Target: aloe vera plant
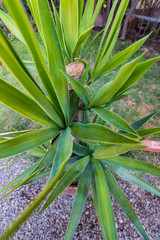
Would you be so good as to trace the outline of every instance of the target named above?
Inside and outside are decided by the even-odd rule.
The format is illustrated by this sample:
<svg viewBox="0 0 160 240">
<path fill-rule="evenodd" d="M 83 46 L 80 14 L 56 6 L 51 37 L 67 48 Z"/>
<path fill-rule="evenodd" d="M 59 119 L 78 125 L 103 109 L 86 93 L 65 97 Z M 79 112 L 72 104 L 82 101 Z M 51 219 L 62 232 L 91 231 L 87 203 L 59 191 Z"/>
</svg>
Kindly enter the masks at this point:
<svg viewBox="0 0 160 240">
<path fill-rule="evenodd" d="M 72 239 L 80 218 L 90 188 L 91 186 L 94 203 L 104 239 L 117 239 L 114 217 L 110 197 L 110 191 L 125 213 L 145 239 L 149 239 L 130 203 L 116 181 L 114 173 L 128 181 L 150 192 L 160 196 L 160 191 L 149 184 L 130 171 L 144 172 L 160 178 L 160 169 L 150 164 L 137 160 L 119 155 L 130 150 L 145 148 L 141 140 L 145 136 L 159 132 L 160 128 L 138 130 L 141 126 L 156 113 L 151 114 L 130 124 L 116 114 L 109 110 L 110 105 L 131 93 L 127 90 L 138 81 L 159 58 L 154 58 L 142 62 L 142 55 L 131 61 L 130 57 L 141 47 L 148 37 L 141 39 L 113 57 L 110 57 L 117 39 L 121 22 L 128 4 L 129 0 L 121 0 L 118 10 L 115 12 L 118 0 L 115 0 L 102 35 L 101 41 L 93 69 L 90 68 L 90 63 L 86 63 L 82 58 L 82 51 L 93 27 L 104 0 L 99 0 L 94 11 L 94 0 L 88 1 L 84 9 L 84 0 L 60 0 L 60 9 L 58 13 L 52 0 L 53 14 L 47 0 L 26 0 L 37 25 L 43 44 L 42 46 L 36 38 L 33 30 L 23 7 L 21 0 L 3 0 L 8 10 L 9 15 L 0 10 L 0 17 L 15 36 L 27 46 L 33 58 L 32 62 L 22 61 L 0 30 L 0 60 L 9 70 L 24 89 L 25 93 L 11 85 L 0 77 L 0 101 L 17 112 L 30 119 L 44 125 L 43 129 L 1 134 L 0 143 L 0 159 L 27 151 L 30 151 L 40 157 L 39 161 L 35 163 L 3 188 L 0 192 L 9 190 L 2 198 L 22 185 L 37 181 L 49 175 L 49 180 L 41 193 L 9 228 L 6 232 L 2 234 L 1 239 L 8 239 L 48 196 L 39 214 L 41 214 L 80 174 L 80 178 L 65 238 L 67 240 Z M 84 65 L 85 70 L 79 81 L 66 71 L 66 64 L 80 62 Z M 93 82 L 105 76 L 106 82 L 95 95 L 89 91 Z M 107 82 L 107 74 L 119 65 L 119 69 L 112 80 Z M 43 89 L 38 85 L 29 69 L 36 71 L 43 86 Z M 78 111 L 81 111 L 82 119 L 78 122 L 74 122 L 74 117 Z M 114 132 L 110 127 L 106 127 L 106 122 L 118 130 Z M 69 82 L 73 89 L 71 94 L 68 86 Z M 95 115 L 94 119 L 89 117 L 91 112 Z M 72 137 L 79 139 L 79 143 L 75 142 Z M 99 34 L 92 41 L 91 46 Z"/>
</svg>

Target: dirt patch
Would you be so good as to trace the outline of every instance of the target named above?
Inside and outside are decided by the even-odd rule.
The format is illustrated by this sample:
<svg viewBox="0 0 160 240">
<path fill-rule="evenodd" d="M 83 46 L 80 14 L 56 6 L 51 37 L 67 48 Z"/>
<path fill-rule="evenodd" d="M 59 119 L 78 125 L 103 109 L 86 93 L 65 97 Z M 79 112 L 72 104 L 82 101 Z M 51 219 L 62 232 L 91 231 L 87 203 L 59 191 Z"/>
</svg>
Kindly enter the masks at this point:
<svg viewBox="0 0 160 240">
<path fill-rule="evenodd" d="M 144 45 L 145 46 L 150 50 L 150 51 L 159 53 L 160 55 L 160 39 L 158 39 L 154 40 L 153 38 L 149 38 Z"/>
<path fill-rule="evenodd" d="M 127 96 L 126 99 L 125 97 L 122 103 L 123 106 L 129 106 L 135 109 L 139 112 L 141 117 L 145 116 L 150 113 L 154 111 L 155 107 L 155 106 L 151 104 L 147 104 L 143 102 L 144 103 L 138 104 L 133 101 L 133 100 L 131 96 Z M 155 84 L 154 88 L 155 86 L 155 90 L 157 86 Z"/>
<path fill-rule="evenodd" d="M 151 87 L 152 90 L 156 90 L 160 88 L 159 87 L 157 84 L 152 84 Z"/>
<path fill-rule="evenodd" d="M 138 113 L 139 111 L 142 117 L 148 114 L 149 113 L 153 112 L 155 108 L 154 105 L 150 104 L 148 104 L 142 103 L 141 105 L 137 106 Z"/>
</svg>

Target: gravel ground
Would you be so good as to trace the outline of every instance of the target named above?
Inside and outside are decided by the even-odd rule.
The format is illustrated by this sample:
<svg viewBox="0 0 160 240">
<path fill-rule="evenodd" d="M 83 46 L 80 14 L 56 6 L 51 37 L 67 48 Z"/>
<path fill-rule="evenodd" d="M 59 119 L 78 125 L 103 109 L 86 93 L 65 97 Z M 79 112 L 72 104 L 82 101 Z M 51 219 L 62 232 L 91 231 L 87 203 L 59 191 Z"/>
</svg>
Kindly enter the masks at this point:
<svg viewBox="0 0 160 240">
<path fill-rule="evenodd" d="M 44 213 L 35 219 L 36 213 L 30 217 L 30 218 L 15 235 L 12 239 L 15 240 L 36 240 L 34 239 L 43 240 L 41 239 L 50 240 L 59 240 L 64 239 L 66 229 L 72 205 L 73 201 L 73 197 L 62 194 Z M 160 220 L 159 216 L 160 204 L 160 198 L 124 181 L 120 180 L 119 183 L 129 199 L 139 217 L 140 220 L 151 240 L 152 239 L 160 240 Z M 9 223 L 11 221 L 26 207 L 29 202 L 33 200 L 35 195 L 41 190 L 44 185 L 45 181 L 43 182 L 21 187 L 13 193 L 8 196 L 4 199 L 0 201 L 0 231 L 2 233 Z M 74 236 L 74 240 L 99 240 L 103 239 L 101 233 L 92 201 L 92 199 L 89 199 L 86 204 L 80 223 Z M 139 240 L 143 239 L 136 230 L 133 225 L 120 208 L 112 197 L 112 202 L 115 215 L 117 231 L 119 240 L 131 240 L 135 239 Z M 18 158 L 10 158 L 3 161 L 0 166 L 0 189 L 29 166 L 31 162 L 26 163 L 26 159 L 22 157 Z M 160 180 L 149 176 L 145 176 L 145 179 L 158 187 Z"/>
</svg>

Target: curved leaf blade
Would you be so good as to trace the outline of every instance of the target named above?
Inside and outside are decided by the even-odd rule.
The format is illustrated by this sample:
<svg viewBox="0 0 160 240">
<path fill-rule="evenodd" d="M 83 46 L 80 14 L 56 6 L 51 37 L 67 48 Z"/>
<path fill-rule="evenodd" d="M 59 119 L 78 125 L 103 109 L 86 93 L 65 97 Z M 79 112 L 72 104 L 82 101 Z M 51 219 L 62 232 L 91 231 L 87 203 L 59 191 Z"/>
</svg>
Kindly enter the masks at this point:
<svg viewBox="0 0 160 240">
<path fill-rule="evenodd" d="M 0 133 L 0 137 L 1 137 L 7 140 L 8 139 L 16 137 L 26 133 L 28 133 L 35 130 L 31 129 L 31 130 L 27 130 L 19 131 L 10 132 Z"/>
<path fill-rule="evenodd" d="M 91 181 L 91 163 L 89 163 L 86 167 L 79 181 L 77 190 L 73 205 L 69 221 L 67 228 L 66 234 L 65 236 L 65 240 L 69 240 L 73 238 L 75 232 L 79 222 L 88 194 Z"/>
<path fill-rule="evenodd" d="M 1 239 L 1 240 L 5 240 L 12 236 L 15 231 L 17 231 L 20 227 L 29 217 L 41 203 L 45 198 L 52 190 L 53 188 L 57 183 L 59 179 L 61 174 L 62 174 L 61 169 L 60 170 L 47 186 L 45 187 L 41 193 L 29 206 L 20 216 L 17 220 L 14 221 L 6 231 L 2 234 Z"/>
<path fill-rule="evenodd" d="M 147 182 L 142 179 L 126 169 L 122 167 L 118 167 L 113 164 L 109 163 L 107 164 L 110 169 L 115 172 L 118 176 L 131 183 L 138 186 L 139 187 L 149 192 L 151 192 L 151 193 L 160 197 L 160 191 L 151 185 Z"/>
<path fill-rule="evenodd" d="M 67 124 L 69 120 L 68 118 L 69 110 L 68 112 L 69 106 L 69 99 L 68 84 L 66 79 L 61 72 L 61 71 L 65 71 L 65 65 L 64 58 L 61 46 L 56 28 L 50 8 L 47 0 L 39 0 L 37 4 L 38 4 L 38 10 L 40 17 L 40 21 L 41 23 L 44 40 L 47 51 L 49 68 L 49 72 L 51 77 L 52 84 L 54 87 L 55 92 L 66 120 Z M 54 55 L 53 53 L 52 51 L 54 51 Z"/>
<path fill-rule="evenodd" d="M 25 178 L 29 176 L 37 166 L 39 164 L 37 163 L 34 164 L 28 168 L 28 169 L 23 172 L 10 182 L 1 189 L 0 188 L 0 193 L 4 191 L 13 186 L 24 179 Z"/>
<path fill-rule="evenodd" d="M 89 148 L 80 144 L 76 142 L 73 142 L 73 152 L 76 154 L 80 156 L 85 156 L 89 154 Z"/>
<path fill-rule="evenodd" d="M 53 160 L 56 153 L 56 149 L 58 144 L 58 139 L 57 139 L 52 146 L 46 153 L 42 159 L 34 166 L 36 167 L 32 169 L 32 172 L 31 172 L 21 181 L 12 187 L 11 190 L 6 193 L 1 199 L 2 199 L 8 195 L 16 189 L 21 186 L 28 183 L 28 182 L 35 181 L 35 180 L 41 172 L 43 172 L 46 168 L 50 168 L 51 165 Z M 24 175 L 23 173 L 22 175 Z M 27 172 L 28 174 L 28 171 Z"/>
<path fill-rule="evenodd" d="M 58 197 L 74 180 L 82 171 L 86 166 L 90 160 L 90 157 L 88 156 L 85 157 L 77 161 L 72 165 L 60 180 L 57 185 L 48 198 L 46 202 L 42 208 L 39 213 L 40 214 Z"/>
<path fill-rule="evenodd" d="M 86 42 L 90 35 L 93 28 L 93 26 L 91 27 L 84 32 L 82 33 L 77 42 L 74 50 L 72 55 L 73 57 L 73 58 L 77 56 L 78 58 L 79 55 L 81 50 L 81 46 Z"/>
<path fill-rule="evenodd" d="M 119 203 L 121 207 L 128 217 L 133 223 L 144 238 L 145 240 L 149 240 L 149 238 L 146 233 L 141 224 L 132 206 L 127 198 L 123 192 L 114 178 L 110 172 L 107 168 L 103 166 L 103 168 L 107 181 L 109 189 L 115 198 L 118 203 Z"/>
<path fill-rule="evenodd" d="M 56 128 L 57 126 L 46 114 L 39 106 L 34 100 L 19 90 L 0 78 L 0 102 L 1 102 L 9 107 L 15 111 L 32 120 L 42 124 L 44 125 L 51 126 Z"/>
<path fill-rule="evenodd" d="M 150 34 L 146 36 L 133 44 L 119 53 L 117 54 L 108 61 L 101 70 L 100 73 L 103 74 L 109 71 L 110 71 L 118 66 L 122 63 L 124 62 L 140 48 L 148 38 L 150 35 Z"/>
<path fill-rule="evenodd" d="M 153 165 L 130 158 L 121 156 L 117 157 L 116 157 L 104 159 L 102 161 L 105 163 L 111 163 L 127 169 L 141 172 L 145 172 L 150 174 L 154 176 L 160 177 L 160 168 L 157 167 Z"/>
<path fill-rule="evenodd" d="M 12 33 L 17 38 L 22 42 L 25 44 L 26 44 L 19 30 L 16 25 L 16 24 L 12 18 L 6 13 L 0 9 L 0 17 L 7 27 Z"/>
<path fill-rule="evenodd" d="M 91 20 L 93 13 L 94 4 L 94 0 L 89 0 L 91 1 L 87 1 L 83 14 L 82 19 L 80 23 L 79 35 L 80 34 L 81 34 L 87 29 L 91 26 L 93 26 L 93 24 L 95 23 L 91 24 Z"/>
<path fill-rule="evenodd" d="M 31 149 L 36 147 L 42 144 L 51 139 L 58 134 L 59 130 L 58 129 L 50 128 L 45 128 L 47 129 L 42 129 L 29 132 L 22 135 L 6 141 L 0 142 L 0 159 L 13 155 L 24 152 Z"/>
<path fill-rule="evenodd" d="M 117 33 L 123 18 L 127 7 L 129 2 L 129 0 L 122 0 L 120 3 L 118 10 L 115 17 L 110 31 L 106 41 L 104 44 L 102 51 L 98 60 L 96 68 L 99 68 L 104 65 L 108 57 L 108 51 L 109 49 L 113 43 L 113 39 L 115 39 L 117 37 L 116 34 Z M 108 20 L 106 27 L 106 31 L 109 26 L 113 18 L 113 15 L 117 2 L 116 0 L 115 2 L 112 9 L 111 8 L 111 13 L 108 19 Z M 113 44 L 112 49 L 114 46 Z"/>
<path fill-rule="evenodd" d="M 88 92 L 83 86 L 82 84 L 73 78 L 69 75 L 67 73 L 63 72 L 63 74 L 66 78 L 71 84 L 77 94 L 83 101 L 86 105 L 89 103 L 90 99 Z"/>
<path fill-rule="evenodd" d="M 96 211 L 96 212 L 100 226 L 104 239 L 107 239 L 106 232 L 105 232 L 101 217 L 100 211 L 100 207 L 98 203 L 98 199 L 96 185 L 94 173 L 92 171 L 92 182 L 91 180 L 92 191 L 93 199 Z"/>
<path fill-rule="evenodd" d="M 59 142 L 57 148 L 55 156 L 53 160 L 52 168 L 51 170 L 49 182 L 55 177 L 58 172 L 63 172 L 64 169 L 72 153 L 73 146 L 73 142 L 71 134 L 71 130 L 68 126 L 65 130 L 61 130 L 59 138 Z"/>
<path fill-rule="evenodd" d="M 120 145 L 116 144 L 118 145 L 106 146 L 106 147 L 104 146 L 100 147 L 93 152 L 92 155 L 97 159 L 108 158 L 117 156 L 123 153 L 127 152 L 131 150 L 135 150 L 144 148 L 147 147 L 139 144 L 126 144 Z"/>
<path fill-rule="evenodd" d="M 92 107 L 104 104 L 112 98 L 124 84 L 131 75 L 133 72 L 138 62 L 140 61 L 141 57 L 141 56 L 137 58 L 121 67 L 116 76 L 113 80 L 108 83 L 107 83 L 102 87 L 100 89 L 94 96 L 90 102 L 88 106 L 89 107 L 91 108 Z"/>
<path fill-rule="evenodd" d="M 135 122 L 134 122 L 131 124 L 129 125 L 136 131 L 142 126 L 151 118 L 157 113 L 155 112 L 153 113 L 148 115 L 143 118 L 140 119 Z"/>
<path fill-rule="evenodd" d="M 103 126 L 96 124 L 86 124 L 76 123 L 72 123 L 71 126 L 71 130 L 73 135 L 79 139 L 85 142 L 100 142 L 112 144 L 126 144 L 135 143 L 139 143 L 139 141 L 127 137 L 123 135 L 119 134 L 104 126 Z"/>
<path fill-rule="evenodd" d="M 39 87 L 23 64 L 19 57 L 14 50 L 11 45 L 8 41 L 4 36 L 0 30 L 0 51 L 1 53 L 0 58 L 9 70 L 23 87 L 34 99 L 41 107 L 51 119 L 63 127 L 63 123 L 62 119 L 61 119 L 51 103 Z"/>
<path fill-rule="evenodd" d="M 79 32 L 79 16 L 78 5 L 79 5 L 77 0 L 72 0 L 65 1 L 67 0 L 61 0 L 60 3 L 60 7 L 61 11 L 60 14 L 65 36 L 67 48 L 69 52 L 70 56 L 72 56 L 72 54 L 78 40 Z"/>
<path fill-rule="evenodd" d="M 103 169 L 100 163 L 96 160 L 94 160 L 93 163 L 93 167 L 94 171 L 95 179 L 97 194 L 97 198 L 99 207 L 99 211 L 101 220 L 105 234 L 104 239 L 113 239 L 117 239 L 116 229 L 115 224 L 113 212 L 111 203 L 109 191 L 108 186 L 104 173 Z"/>
<path fill-rule="evenodd" d="M 143 137 L 157 133 L 159 133 L 160 131 L 160 127 L 156 127 L 158 128 L 152 128 L 148 129 L 138 130 L 137 132 L 141 138 L 142 137 Z"/>
<path fill-rule="evenodd" d="M 127 132 L 129 132 L 133 134 L 137 135 L 137 134 L 133 129 L 126 121 L 116 114 L 104 108 L 100 107 L 94 107 L 93 109 L 97 115 L 101 118 L 106 122 L 107 122 L 113 126 L 119 128 L 117 129 L 123 130 Z"/>
<path fill-rule="evenodd" d="M 117 95 L 118 95 L 124 92 L 125 91 L 137 82 L 147 71 L 151 68 L 153 64 L 157 62 L 160 58 L 160 57 L 155 57 L 157 58 L 150 59 L 141 63 L 138 63 L 131 75 L 118 91 L 116 94 Z"/>
<path fill-rule="evenodd" d="M 17 26 L 31 53 L 34 60 L 37 71 L 42 82 L 53 104 L 60 110 L 59 108 L 59 104 L 56 96 L 54 87 L 51 82 L 50 76 L 49 74 L 43 58 L 37 41 L 31 25 L 28 18 L 24 8 L 22 2 L 18 0 L 12 1 L 4 0 L 4 4 L 5 4 L 11 16 L 15 22 Z"/>
</svg>

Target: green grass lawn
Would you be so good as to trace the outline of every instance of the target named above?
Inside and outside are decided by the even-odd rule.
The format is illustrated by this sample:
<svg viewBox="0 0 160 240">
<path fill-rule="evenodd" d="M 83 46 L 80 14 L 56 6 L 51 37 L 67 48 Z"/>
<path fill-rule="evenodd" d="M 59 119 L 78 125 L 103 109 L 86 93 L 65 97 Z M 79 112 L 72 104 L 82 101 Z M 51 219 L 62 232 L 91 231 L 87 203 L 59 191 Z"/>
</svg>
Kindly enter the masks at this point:
<svg viewBox="0 0 160 240">
<path fill-rule="evenodd" d="M 160 85 L 159 77 L 160 75 L 160 68 L 156 63 L 133 88 L 136 91 L 131 95 L 122 100 L 116 102 L 112 104 L 111 108 L 114 112 L 118 114 L 130 123 L 148 114 L 158 110 L 159 93 Z M 13 111 L 0 103 L 0 132 L 12 131 L 13 129 L 20 130 L 32 128 L 37 128 L 42 127 L 37 123 L 35 123 Z M 22 60 L 31 60 L 31 56 L 26 47 L 22 43 L 15 39 L 11 41 L 11 42 L 18 54 Z M 0 77 L 1 77 L 18 88 L 22 89 L 20 85 L 8 71 L 4 66 L 0 66 Z M 100 38 L 98 38 L 93 45 L 90 50 L 86 52 L 84 58 L 89 62 L 90 58 L 95 59 L 100 40 Z M 93 86 L 93 91 L 96 92 L 103 84 L 109 80 L 115 75 L 115 71 L 108 76 L 96 82 Z M 112 56 L 119 52 L 131 44 L 132 43 L 118 41 L 112 53 Z M 160 122 L 159 120 L 160 114 L 158 114 L 150 120 L 144 127 L 155 127 L 160 126 Z M 144 49 L 142 47 L 138 52 L 134 54 L 134 57 L 138 56 L 142 53 Z M 151 139 L 158 140 L 160 134 L 155 134 Z M 146 54 L 147 58 L 157 56 L 157 53 L 154 53 L 151 57 L 149 52 Z M 89 39 L 88 45 L 93 38 L 96 32 L 94 32 Z M 36 78 L 38 82 L 38 77 L 32 72 Z"/>
</svg>

